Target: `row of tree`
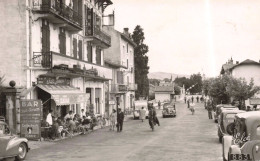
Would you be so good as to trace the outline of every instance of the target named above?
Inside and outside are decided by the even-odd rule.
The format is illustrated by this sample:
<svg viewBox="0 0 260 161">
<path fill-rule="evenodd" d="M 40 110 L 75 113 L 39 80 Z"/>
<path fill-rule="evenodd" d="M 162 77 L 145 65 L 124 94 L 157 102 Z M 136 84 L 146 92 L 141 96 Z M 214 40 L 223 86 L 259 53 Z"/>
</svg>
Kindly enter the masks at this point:
<svg viewBox="0 0 260 161">
<path fill-rule="evenodd" d="M 244 105 L 244 101 L 254 96 L 260 89 L 260 87 L 254 85 L 254 81 L 253 79 L 248 83 L 245 79 L 239 78 L 235 78 L 231 76 L 227 75 L 223 75 L 215 78 L 210 78 L 203 81 L 203 91 L 206 96 L 211 96 L 209 97 L 213 98 L 214 102 L 218 104 L 223 103 L 232 103 L 238 101 L 240 106 Z"/>
</svg>

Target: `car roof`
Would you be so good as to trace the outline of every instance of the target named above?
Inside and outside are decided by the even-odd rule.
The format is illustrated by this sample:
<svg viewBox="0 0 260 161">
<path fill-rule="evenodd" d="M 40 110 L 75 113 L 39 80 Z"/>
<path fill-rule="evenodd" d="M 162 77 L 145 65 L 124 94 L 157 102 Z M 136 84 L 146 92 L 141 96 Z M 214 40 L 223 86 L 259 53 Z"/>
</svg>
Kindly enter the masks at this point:
<svg viewBox="0 0 260 161">
<path fill-rule="evenodd" d="M 230 110 L 226 110 L 225 108 L 222 112 L 223 114 L 234 113 L 236 114 L 246 112 L 246 111 L 236 109 Z"/>
<path fill-rule="evenodd" d="M 239 118 L 243 118 L 247 120 L 248 119 L 255 119 L 253 120 L 258 119 L 260 122 L 260 111 L 249 111 L 249 112 L 237 114 L 238 119 Z"/>
</svg>

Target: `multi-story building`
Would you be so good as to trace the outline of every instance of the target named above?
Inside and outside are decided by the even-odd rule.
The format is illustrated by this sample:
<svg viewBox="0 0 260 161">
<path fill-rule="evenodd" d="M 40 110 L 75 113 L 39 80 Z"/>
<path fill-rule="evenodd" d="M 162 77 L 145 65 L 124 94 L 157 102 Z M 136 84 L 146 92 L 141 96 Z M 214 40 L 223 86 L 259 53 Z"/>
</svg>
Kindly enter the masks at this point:
<svg viewBox="0 0 260 161">
<path fill-rule="evenodd" d="M 62 117 L 71 109 L 74 113 L 80 114 L 81 109 L 98 114 L 104 114 L 105 110 L 105 82 L 112 79 L 112 70 L 104 65 L 104 49 L 111 47 L 111 37 L 102 30 L 103 12 L 106 6 L 113 4 L 110 0 L 26 0 L 22 1 L 18 0 L 7 1 L 0 1 L 2 22 L 0 25 L 1 33 L 0 58 L 1 56 L 0 70 L 2 75 L 6 75 L 4 85 L 7 86 L 9 81 L 13 80 L 17 83 L 15 87 L 21 89 L 19 96 L 26 99 L 41 99 L 43 106 L 43 117 L 46 116 L 48 110 L 53 109 L 53 116 Z M 2 108 L 0 115 L 7 113 Z M 18 109 L 12 112 L 17 113 Z"/>
<path fill-rule="evenodd" d="M 105 62 L 109 67 L 113 67 L 113 79 L 109 82 L 110 96 L 110 109 L 116 108 L 116 103 L 123 110 L 129 110 L 134 107 L 135 92 L 137 89 L 137 84 L 135 84 L 134 61 L 134 49 L 136 45 L 133 41 L 129 32 L 128 33 L 128 28 L 124 28 L 124 32 L 122 33 L 116 30 L 110 26 L 104 26 L 104 30 L 111 35 L 111 47 L 105 51 L 104 58 Z"/>
</svg>

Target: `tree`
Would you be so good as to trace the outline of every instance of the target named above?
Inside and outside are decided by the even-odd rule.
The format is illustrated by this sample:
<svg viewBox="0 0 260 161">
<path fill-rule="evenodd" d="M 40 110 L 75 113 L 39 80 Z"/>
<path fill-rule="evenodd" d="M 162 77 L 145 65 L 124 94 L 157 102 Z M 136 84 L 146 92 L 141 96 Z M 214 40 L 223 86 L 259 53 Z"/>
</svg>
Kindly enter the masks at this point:
<svg viewBox="0 0 260 161">
<path fill-rule="evenodd" d="M 147 55 L 146 54 L 148 51 L 148 47 L 147 45 L 143 43 L 145 38 L 144 35 L 143 28 L 142 30 L 141 26 L 137 25 L 136 28 L 135 28 L 132 36 L 133 40 L 137 45 L 134 50 L 135 71 L 135 80 L 138 86 L 138 90 L 136 92 L 136 96 L 137 100 L 140 96 L 148 97 L 149 93 L 149 84 L 148 75 L 149 71 L 148 60 L 149 60 Z"/>
<path fill-rule="evenodd" d="M 181 91 L 181 88 L 177 85 L 175 83 L 174 88 L 175 95 L 180 95 Z"/>
<path fill-rule="evenodd" d="M 149 79 L 149 83 L 155 86 L 158 86 L 160 82 L 160 80 L 158 79 Z"/>
<path fill-rule="evenodd" d="M 192 86 L 193 84 L 193 86 L 190 90 L 191 93 L 198 93 L 202 92 L 202 77 L 200 73 L 196 74 L 192 74 L 190 77 L 190 82 Z"/>
<path fill-rule="evenodd" d="M 177 79 L 176 77 L 174 81 L 178 86 L 183 87 L 183 84 L 185 86 L 185 90 L 186 90 L 191 86 L 190 79 L 185 77 L 177 77 Z"/>
</svg>

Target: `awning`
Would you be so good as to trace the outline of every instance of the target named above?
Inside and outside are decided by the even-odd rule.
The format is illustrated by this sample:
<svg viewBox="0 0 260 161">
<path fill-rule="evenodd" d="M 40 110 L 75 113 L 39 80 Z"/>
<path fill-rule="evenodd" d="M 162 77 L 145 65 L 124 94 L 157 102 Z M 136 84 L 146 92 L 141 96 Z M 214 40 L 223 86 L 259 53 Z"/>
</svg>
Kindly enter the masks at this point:
<svg viewBox="0 0 260 161">
<path fill-rule="evenodd" d="M 89 99 L 89 94 L 81 92 L 78 88 L 73 87 L 69 86 L 53 85 L 37 85 L 37 87 L 38 87 L 46 92 L 51 94 L 51 98 L 56 102 L 56 105 L 62 105 L 77 104 L 87 102 Z"/>
</svg>

